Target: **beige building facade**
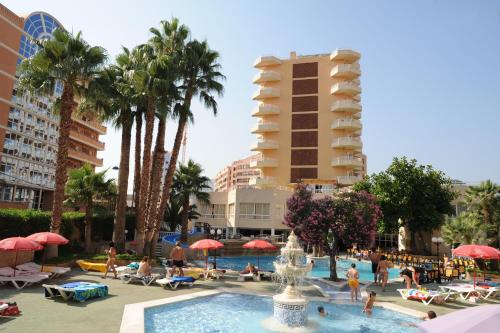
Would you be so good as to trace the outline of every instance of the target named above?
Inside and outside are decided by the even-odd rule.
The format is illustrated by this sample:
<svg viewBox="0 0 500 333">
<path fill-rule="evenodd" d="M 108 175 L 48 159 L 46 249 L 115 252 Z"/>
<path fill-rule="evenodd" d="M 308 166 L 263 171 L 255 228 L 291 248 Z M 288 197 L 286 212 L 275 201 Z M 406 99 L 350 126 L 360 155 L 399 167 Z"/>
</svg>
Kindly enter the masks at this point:
<svg viewBox="0 0 500 333">
<path fill-rule="evenodd" d="M 292 194 L 292 190 L 276 189 L 239 188 L 228 191 L 216 192 L 210 192 L 210 204 L 203 204 L 195 201 L 201 217 L 195 221 L 202 224 L 208 223 L 210 227 L 224 230 L 225 235 L 229 235 L 240 234 L 246 236 L 263 234 L 276 235 L 287 233 L 289 229 L 282 223 L 286 210 L 286 201 Z"/>
<path fill-rule="evenodd" d="M 260 177 L 260 170 L 250 166 L 252 165 L 261 159 L 261 154 L 255 154 L 243 159 L 235 161 L 230 165 L 226 167 L 217 173 L 214 183 L 214 191 L 218 192 L 225 191 L 229 191 L 233 189 L 243 188 L 248 187 L 252 180 Z"/>
<path fill-rule="evenodd" d="M 257 142 L 250 149 L 262 154 L 262 159 L 251 165 L 261 171 L 262 177 L 253 179 L 251 184 L 262 188 L 278 186 L 287 186 L 302 181 L 314 185 L 329 187 L 352 185 L 366 173 L 366 157 L 362 153 L 363 145 L 361 139 L 362 124 L 360 119 L 362 108 L 360 102 L 361 98 L 359 53 L 352 50 L 337 50 L 330 54 L 298 56 L 292 51 L 289 59 L 282 59 L 272 56 L 259 57 L 253 66 L 259 70 L 253 81 L 259 87 L 253 98 L 258 104 L 252 115 L 259 121 L 250 131 L 257 136 Z"/>
</svg>

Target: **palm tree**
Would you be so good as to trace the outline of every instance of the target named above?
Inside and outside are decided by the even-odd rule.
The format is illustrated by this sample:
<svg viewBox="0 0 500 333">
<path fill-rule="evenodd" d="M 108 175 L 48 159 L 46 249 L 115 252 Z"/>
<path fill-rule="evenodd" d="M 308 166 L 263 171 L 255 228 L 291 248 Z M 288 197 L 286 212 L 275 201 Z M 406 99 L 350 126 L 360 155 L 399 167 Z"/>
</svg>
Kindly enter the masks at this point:
<svg viewBox="0 0 500 333">
<path fill-rule="evenodd" d="M 177 230 L 177 227 L 182 225 L 182 221 L 183 205 L 181 201 L 179 196 L 175 194 L 171 194 L 169 202 L 165 213 L 164 220 L 167 224 L 169 228 L 169 231 L 174 232 Z M 193 220 L 198 219 L 201 215 L 197 210 L 197 206 L 193 204 L 189 206 L 188 216 L 188 220 Z"/>
<path fill-rule="evenodd" d="M 39 43 L 40 49 L 34 56 L 22 62 L 19 73 L 19 86 L 32 92 L 51 96 L 55 90 L 56 84 L 63 84 L 63 89 L 60 102 L 56 103 L 60 115 L 58 147 L 55 177 L 55 189 L 54 193 L 51 228 L 51 232 L 60 233 L 64 195 L 64 188 L 67 178 L 67 166 L 69 139 L 69 134 L 72 123 L 72 114 L 76 107 L 75 97 L 85 96 L 85 88 L 97 77 L 106 59 L 106 53 L 104 49 L 96 46 L 92 47 L 82 39 L 80 32 L 74 36 L 66 31 L 58 29 L 53 32 L 53 38 Z"/>
<path fill-rule="evenodd" d="M 181 219 L 181 242 L 187 242 L 188 224 L 190 202 L 190 198 L 192 197 L 196 198 L 198 202 L 205 203 L 209 203 L 209 195 L 207 191 L 210 187 L 210 179 L 207 177 L 202 175 L 203 171 L 204 171 L 200 165 L 190 160 L 189 160 L 187 165 L 180 165 L 175 174 L 172 187 L 174 192 L 179 196 L 179 199 L 182 204 Z"/>
<path fill-rule="evenodd" d="M 91 238 L 91 227 L 94 201 L 99 198 L 103 198 L 107 199 L 116 195 L 116 185 L 113 178 L 106 180 L 105 178 L 107 170 L 101 172 L 95 173 L 93 167 L 87 163 L 81 167 L 82 168 L 70 170 L 69 174 L 69 178 L 65 188 L 65 193 L 68 197 L 67 202 L 73 205 L 76 203 L 80 203 L 85 206 L 85 251 L 90 252 L 92 247 Z"/>
<path fill-rule="evenodd" d="M 488 180 L 482 183 L 478 186 L 470 186 L 466 191 L 466 199 L 469 204 L 479 206 L 481 210 L 485 224 L 490 225 L 492 224 L 493 212 L 493 208 L 496 201 L 500 195 L 500 186 Z"/>
<path fill-rule="evenodd" d="M 452 218 L 447 218 L 442 228 L 442 236 L 446 243 L 452 246 L 455 244 L 460 243 L 464 245 L 469 244 L 480 244 L 486 241 L 487 227 L 482 221 L 480 214 L 474 211 L 462 212 L 458 217 Z"/>
<path fill-rule="evenodd" d="M 193 116 L 191 112 L 191 104 L 193 96 L 198 96 L 204 105 L 211 110 L 216 115 L 218 110 L 216 101 L 214 95 L 222 96 L 224 91 L 224 86 L 219 82 L 226 78 L 223 74 L 219 72 L 221 66 L 218 62 L 219 58 L 218 52 L 211 50 L 206 41 L 200 42 L 196 40 L 190 42 L 184 47 L 181 58 L 179 61 L 181 80 L 180 88 L 183 94 L 182 102 L 174 108 L 174 114 L 178 119 L 178 125 L 172 150 L 172 154 L 167 172 L 165 178 L 160 204 L 154 227 L 153 239 L 157 239 L 157 234 L 169 199 L 170 189 L 172 185 L 175 170 L 185 128 L 187 123 Z"/>
</svg>

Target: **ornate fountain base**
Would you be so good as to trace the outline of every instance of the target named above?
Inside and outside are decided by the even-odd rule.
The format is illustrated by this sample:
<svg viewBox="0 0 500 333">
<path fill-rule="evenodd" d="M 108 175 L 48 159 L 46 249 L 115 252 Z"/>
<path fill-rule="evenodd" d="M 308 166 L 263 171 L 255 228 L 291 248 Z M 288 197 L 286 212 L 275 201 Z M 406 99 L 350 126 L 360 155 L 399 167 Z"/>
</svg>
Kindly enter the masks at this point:
<svg viewBox="0 0 500 333">
<path fill-rule="evenodd" d="M 302 327 L 306 326 L 307 322 L 307 312 L 308 300 L 304 298 L 289 299 L 285 293 L 273 296 L 274 306 L 274 317 L 276 321 L 283 325 L 290 327 Z"/>
</svg>

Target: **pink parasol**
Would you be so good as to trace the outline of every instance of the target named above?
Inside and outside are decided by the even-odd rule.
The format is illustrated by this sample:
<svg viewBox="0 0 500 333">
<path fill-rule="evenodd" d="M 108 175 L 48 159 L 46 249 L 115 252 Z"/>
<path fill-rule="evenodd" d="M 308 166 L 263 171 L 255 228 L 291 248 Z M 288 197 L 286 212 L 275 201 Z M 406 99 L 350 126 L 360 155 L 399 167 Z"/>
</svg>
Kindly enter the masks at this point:
<svg viewBox="0 0 500 333">
<path fill-rule="evenodd" d="M 261 250 L 265 251 L 266 250 L 271 251 L 276 250 L 276 246 L 265 240 L 256 239 L 258 240 L 253 240 L 246 243 L 242 246 L 243 248 L 257 250 L 257 259 L 258 263 L 257 262 L 257 267 L 259 267 L 259 253 L 258 251 Z"/>
<path fill-rule="evenodd" d="M 48 232 L 39 232 L 26 237 L 28 239 L 36 242 L 43 245 L 64 245 L 69 243 L 69 240 L 62 236 L 56 233 Z M 46 253 L 45 249 L 42 258 L 41 272 L 43 269 L 45 258 L 45 251 Z"/>
<path fill-rule="evenodd" d="M 487 246 L 483 245 L 477 245 L 474 244 L 470 245 L 463 245 L 458 247 L 452 251 L 452 255 L 459 257 L 466 257 L 476 259 L 489 259 L 496 260 L 500 259 L 500 251 L 492 247 Z M 474 268 L 474 289 L 476 285 L 476 271 Z"/>
<path fill-rule="evenodd" d="M 0 241 L 0 250 L 9 251 L 15 251 L 16 255 L 14 267 L 14 277 L 15 275 L 15 268 L 17 264 L 18 251 L 35 251 L 43 249 L 43 246 L 38 243 L 23 237 L 10 237 L 12 238 L 7 238 Z"/>
<path fill-rule="evenodd" d="M 193 243 L 190 247 L 191 249 L 196 250 L 204 250 L 204 252 L 210 250 L 216 250 L 219 248 L 225 247 L 223 246 L 225 245 L 218 241 L 210 239 L 203 239 Z M 206 269 L 208 269 L 208 257 L 206 254 L 205 259 L 206 265 Z"/>
</svg>

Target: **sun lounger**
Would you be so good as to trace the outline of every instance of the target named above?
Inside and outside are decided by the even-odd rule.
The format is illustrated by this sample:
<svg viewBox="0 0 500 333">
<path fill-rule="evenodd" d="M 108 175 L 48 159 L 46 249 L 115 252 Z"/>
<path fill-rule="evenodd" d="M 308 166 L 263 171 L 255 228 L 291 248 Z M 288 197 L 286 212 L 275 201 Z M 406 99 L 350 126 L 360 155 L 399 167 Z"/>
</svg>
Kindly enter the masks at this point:
<svg viewBox="0 0 500 333">
<path fill-rule="evenodd" d="M 45 291 L 45 298 L 55 298 L 59 296 L 65 301 L 72 300 L 83 302 L 90 298 L 97 297 L 104 297 L 108 295 L 108 286 L 101 284 L 82 282 L 75 282 L 62 285 L 50 285 L 46 284 L 42 285 Z"/>
<path fill-rule="evenodd" d="M 260 281 L 260 274 L 248 273 L 240 273 L 238 277 L 237 281 L 242 282 L 246 280 L 247 279 L 253 279 L 253 281 Z"/>
<path fill-rule="evenodd" d="M 115 268 L 116 272 L 119 274 L 132 274 L 136 273 L 139 267 L 139 263 L 135 262 L 133 262 L 125 266 L 120 266 Z"/>
<path fill-rule="evenodd" d="M 148 286 L 156 280 L 159 276 L 159 275 L 144 276 L 135 274 L 130 274 L 126 273 L 121 275 L 120 274 L 120 279 L 125 283 L 127 284 L 132 283 L 136 283 L 141 282 L 144 286 Z"/>
<path fill-rule="evenodd" d="M 156 280 L 156 283 L 160 285 L 164 288 L 169 287 L 175 290 L 179 286 L 184 284 L 188 284 L 189 286 L 193 286 L 196 279 L 190 276 L 185 276 L 183 277 L 173 277 Z"/>
<path fill-rule="evenodd" d="M 431 291 L 426 291 L 414 289 L 397 289 L 403 299 L 408 300 L 408 299 L 421 301 L 423 304 L 428 305 L 433 301 L 437 304 L 441 304 L 445 302 L 449 297 L 455 295 L 456 293 L 449 292 Z"/>
<path fill-rule="evenodd" d="M 20 275 L 16 273 L 16 276 L 0 276 L 0 285 L 2 285 L 10 282 L 16 289 L 23 289 L 23 288 L 32 284 L 40 282 L 48 278 L 48 276 L 47 275 L 37 274 L 28 274 Z"/>
<path fill-rule="evenodd" d="M 478 296 L 483 299 L 487 299 L 491 297 L 495 298 L 500 289 L 497 287 L 489 287 L 482 285 L 483 286 L 476 285 L 476 289 L 472 284 L 454 284 L 452 285 L 442 286 L 440 287 L 443 291 L 448 292 L 453 292 L 458 293 L 463 300 L 468 300 L 474 296 Z"/>
<path fill-rule="evenodd" d="M 70 271 L 72 269 L 68 267 L 46 266 L 41 267 L 43 266 L 37 264 L 33 262 L 29 262 L 16 266 L 16 269 L 24 271 L 27 271 L 39 273 L 51 273 L 50 279 L 64 274 Z"/>
<path fill-rule="evenodd" d="M 106 264 L 104 263 L 94 263 L 83 260 L 77 260 L 76 262 L 80 268 L 84 271 L 92 271 L 103 272 L 103 274 L 106 270 Z M 117 267 L 115 264 L 115 268 Z"/>
</svg>

